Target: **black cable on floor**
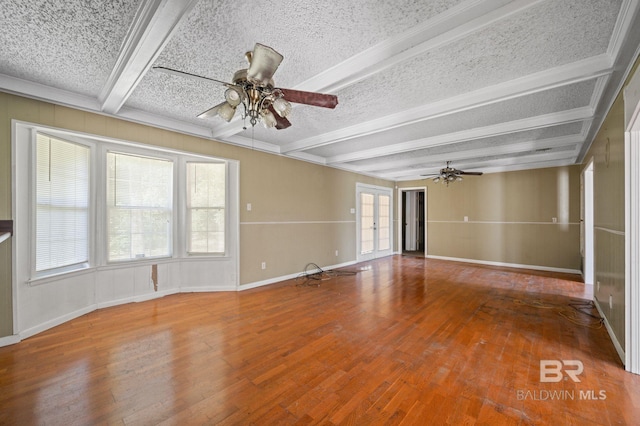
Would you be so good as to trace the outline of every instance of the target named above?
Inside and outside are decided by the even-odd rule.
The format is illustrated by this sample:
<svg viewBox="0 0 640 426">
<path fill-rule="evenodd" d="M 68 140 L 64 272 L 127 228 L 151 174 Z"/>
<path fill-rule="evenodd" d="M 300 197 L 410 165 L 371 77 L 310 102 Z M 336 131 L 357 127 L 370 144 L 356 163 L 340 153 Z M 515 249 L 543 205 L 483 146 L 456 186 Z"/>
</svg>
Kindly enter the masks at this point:
<svg viewBox="0 0 640 426">
<path fill-rule="evenodd" d="M 340 276 L 347 276 L 356 275 L 358 272 L 341 270 L 335 271 L 325 271 L 316 264 L 314 263 L 308 263 L 305 267 L 302 273 L 297 276 L 296 281 L 300 281 L 295 286 L 319 286 L 321 281 L 329 280 L 329 279 Z"/>
</svg>

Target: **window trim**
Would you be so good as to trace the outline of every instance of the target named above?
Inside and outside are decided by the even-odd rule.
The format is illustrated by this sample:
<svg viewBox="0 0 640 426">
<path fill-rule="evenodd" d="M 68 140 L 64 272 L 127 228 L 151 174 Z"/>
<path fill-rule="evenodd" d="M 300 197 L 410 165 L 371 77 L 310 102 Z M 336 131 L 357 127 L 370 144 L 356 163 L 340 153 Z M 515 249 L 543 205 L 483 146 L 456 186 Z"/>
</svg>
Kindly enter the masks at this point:
<svg viewBox="0 0 640 426">
<path fill-rule="evenodd" d="M 230 219 L 229 215 L 230 193 L 229 187 L 230 185 L 230 166 L 228 160 L 216 159 L 207 160 L 200 158 L 182 158 L 180 164 L 180 178 L 185 181 L 180 184 L 180 188 L 185 188 L 185 190 L 180 192 L 183 209 L 181 210 L 183 220 L 182 227 L 184 231 L 184 238 L 181 238 L 182 248 L 181 252 L 188 258 L 190 257 L 197 258 L 204 257 L 225 258 L 229 257 L 230 235 Z M 224 207 L 225 213 L 225 221 L 224 252 L 190 252 L 188 249 L 189 224 L 187 222 L 188 212 L 187 201 L 187 163 L 202 163 L 225 164 L 225 203 Z"/>
<path fill-rule="evenodd" d="M 104 220 L 102 220 L 104 236 L 101 246 L 104 251 L 103 264 L 107 265 L 114 264 L 127 264 L 133 262 L 140 262 L 144 260 L 150 260 L 169 259 L 173 258 L 176 252 L 175 241 L 175 236 L 179 232 L 175 225 L 176 217 L 179 213 L 179 204 L 177 200 L 177 192 L 178 188 L 176 182 L 177 163 L 179 158 L 171 156 L 153 155 L 153 153 L 131 152 L 119 149 L 114 149 L 110 146 L 105 146 L 101 151 L 100 159 L 103 163 L 101 169 L 103 173 L 103 179 L 100 186 L 103 192 L 99 198 L 104 205 L 99 209 L 104 216 Z M 109 260 L 109 235 L 108 222 L 109 214 L 108 212 L 109 206 L 107 202 L 107 187 L 108 183 L 107 170 L 107 154 L 115 154 L 126 155 L 170 162 L 172 166 L 171 188 L 172 192 L 171 213 L 170 218 L 169 253 L 165 255 L 151 256 L 147 256 L 139 258 Z"/>
<path fill-rule="evenodd" d="M 92 249 L 95 244 L 95 240 L 93 236 L 95 233 L 95 205 L 94 200 L 95 196 L 94 183 L 95 185 L 94 156 L 95 144 L 88 141 L 81 141 L 50 133 L 46 131 L 34 127 L 30 129 L 29 142 L 29 216 L 30 223 L 29 226 L 31 235 L 30 242 L 30 277 L 33 279 L 38 279 L 46 277 L 62 275 L 73 272 L 85 270 L 91 266 L 93 257 L 93 251 Z M 36 262 L 37 242 L 37 142 L 38 134 L 42 135 L 46 137 L 58 139 L 66 142 L 83 146 L 89 149 L 89 180 L 88 187 L 89 191 L 87 212 L 88 216 L 87 227 L 87 240 L 88 248 L 86 261 L 38 271 Z"/>
<path fill-rule="evenodd" d="M 239 190 L 239 162 L 234 160 L 122 140 L 57 128 L 12 119 L 12 137 L 16 143 L 24 144 L 28 134 L 27 156 L 20 154 L 19 164 L 24 165 L 28 160 L 28 187 L 27 226 L 29 231 L 27 256 L 28 272 L 23 281 L 31 285 L 39 285 L 98 270 L 166 263 L 184 260 L 234 261 L 239 269 L 239 213 L 237 206 L 230 206 L 231 201 L 237 203 L 238 194 L 232 193 Z M 61 139 L 89 147 L 90 151 L 89 200 L 89 261 L 69 267 L 48 270 L 35 273 L 35 246 L 37 237 L 35 231 L 35 176 L 36 170 L 35 165 L 37 133 Z M 126 260 L 108 261 L 106 195 L 106 151 L 168 160 L 173 162 L 172 232 L 170 236 L 172 253 L 168 256 Z M 186 190 L 186 162 L 216 163 L 225 165 L 225 253 L 187 253 L 186 248 Z M 238 216 L 231 219 L 231 214 Z M 19 185 L 24 188 L 24 182 Z"/>
</svg>

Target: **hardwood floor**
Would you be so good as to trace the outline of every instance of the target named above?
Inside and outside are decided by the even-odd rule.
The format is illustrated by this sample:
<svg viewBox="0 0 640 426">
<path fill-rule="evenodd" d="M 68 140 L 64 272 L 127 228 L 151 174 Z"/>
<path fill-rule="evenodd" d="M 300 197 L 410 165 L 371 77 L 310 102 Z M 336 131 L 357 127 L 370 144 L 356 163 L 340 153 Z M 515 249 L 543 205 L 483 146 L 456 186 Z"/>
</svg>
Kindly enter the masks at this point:
<svg viewBox="0 0 640 426">
<path fill-rule="evenodd" d="M 315 286 L 293 280 L 239 293 L 191 293 L 99 310 L 8 347 L 0 348 L 0 424 L 19 425 L 42 424 L 223 424 L 321 424 L 325 425 L 414 424 L 577 424 L 638 424 L 640 413 L 640 377 L 625 372 L 604 327 L 596 319 L 577 311 L 598 313 L 583 302 L 591 297 L 577 276 L 489 267 L 411 257 L 395 256 L 345 268 L 358 274 L 312 282 Z M 585 366 L 576 383 L 566 373 L 560 382 L 540 382 L 540 360 L 578 360 Z M 564 371 L 575 371 L 576 367 L 568 364 Z"/>
</svg>

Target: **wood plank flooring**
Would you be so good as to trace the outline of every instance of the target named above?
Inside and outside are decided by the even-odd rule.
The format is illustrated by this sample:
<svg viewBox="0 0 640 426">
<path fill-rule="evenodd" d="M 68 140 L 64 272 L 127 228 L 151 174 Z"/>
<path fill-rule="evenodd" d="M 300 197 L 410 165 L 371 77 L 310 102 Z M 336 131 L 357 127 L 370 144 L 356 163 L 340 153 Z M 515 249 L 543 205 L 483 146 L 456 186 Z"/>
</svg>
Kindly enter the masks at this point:
<svg viewBox="0 0 640 426">
<path fill-rule="evenodd" d="M 357 425 L 384 424 L 588 425 L 637 424 L 640 417 L 640 377 L 625 372 L 604 327 L 595 319 L 579 311 L 598 315 L 586 302 L 592 297 L 577 276 L 482 266 L 403 256 L 394 256 L 345 268 L 358 273 L 317 282 L 319 286 L 296 285 L 302 282 L 293 280 L 239 293 L 191 293 L 95 311 L 12 346 L 0 348 L 0 425 L 130 424 L 134 425 L 179 424 L 261 425 L 282 424 Z M 540 382 L 540 360 L 578 360 L 585 365 L 577 383 L 565 374 L 561 382 Z"/>
</svg>

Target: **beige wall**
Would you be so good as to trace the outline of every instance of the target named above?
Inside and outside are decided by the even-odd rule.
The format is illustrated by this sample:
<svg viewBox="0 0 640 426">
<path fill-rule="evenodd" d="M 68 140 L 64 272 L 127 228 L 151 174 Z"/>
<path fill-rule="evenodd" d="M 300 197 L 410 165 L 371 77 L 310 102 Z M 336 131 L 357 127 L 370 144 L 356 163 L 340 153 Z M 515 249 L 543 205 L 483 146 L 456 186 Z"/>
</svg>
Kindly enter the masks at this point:
<svg viewBox="0 0 640 426">
<path fill-rule="evenodd" d="M 313 262 L 319 265 L 333 265 L 355 260 L 355 216 L 349 212 L 355 205 L 356 182 L 392 187 L 393 183 L 321 166 L 129 122 L 105 116 L 7 94 L 0 93 L 0 219 L 11 219 L 11 133 L 10 124 L 13 119 L 104 136 L 236 160 L 240 163 L 240 284 L 246 284 L 301 272 L 307 263 Z M 11 279 L 11 256 L 10 243 L 6 240 L 0 248 L 0 337 L 12 335 Z M 267 262 L 267 270 L 261 270 L 261 262 Z M 252 210 L 247 212 L 246 203 L 252 203 Z"/>
<path fill-rule="evenodd" d="M 624 104 L 622 92 L 620 92 L 611 108 L 584 159 L 585 167 L 592 159 L 594 166 L 593 176 L 594 184 L 594 255 L 595 259 L 594 288 L 594 296 L 607 320 L 621 348 L 625 349 L 625 214 L 624 181 L 625 177 L 624 162 Z M 627 81 L 636 73 L 640 63 L 638 58 Z M 610 296 L 613 308 L 609 304 Z"/>
<path fill-rule="evenodd" d="M 263 154 L 250 156 L 241 162 L 241 217 L 241 283 L 254 282 L 302 271 L 305 265 L 311 262 L 321 265 L 333 265 L 355 260 L 356 248 L 356 217 L 349 210 L 356 207 L 356 182 L 362 182 L 392 188 L 392 182 L 374 179 L 351 173 L 277 156 Z M 261 262 L 267 262 L 267 270 L 261 270 Z M 251 211 L 247 211 L 246 203 L 251 203 Z"/>
<path fill-rule="evenodd" d="M 427 186 L 427 255 L 548 268 L 580 270 L 579 235 L 579 204 L 580 170 L 578 166 L 570 166 L 503 173 L 493 173 L 475 177 L 465 177 L 463 182 L 452 183 L 448 187 L 428 180 L 401 183 L 400 187 Z M 463 221 L 466 215 L 468 222 Z"/>
</svg>

